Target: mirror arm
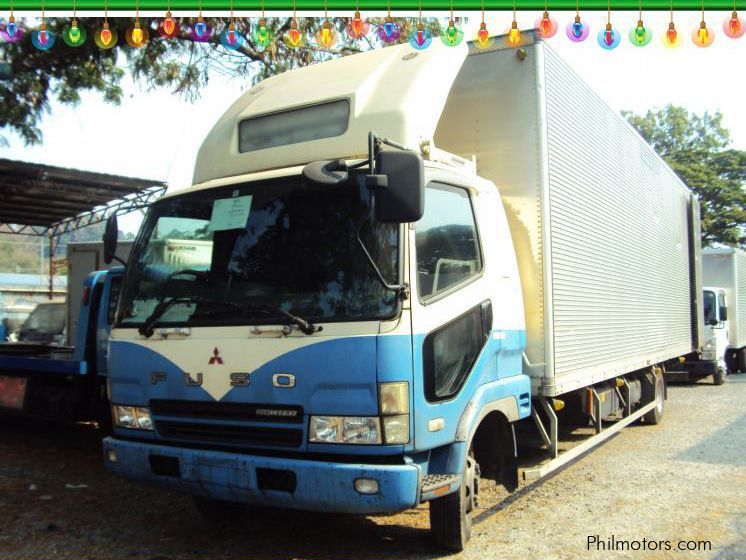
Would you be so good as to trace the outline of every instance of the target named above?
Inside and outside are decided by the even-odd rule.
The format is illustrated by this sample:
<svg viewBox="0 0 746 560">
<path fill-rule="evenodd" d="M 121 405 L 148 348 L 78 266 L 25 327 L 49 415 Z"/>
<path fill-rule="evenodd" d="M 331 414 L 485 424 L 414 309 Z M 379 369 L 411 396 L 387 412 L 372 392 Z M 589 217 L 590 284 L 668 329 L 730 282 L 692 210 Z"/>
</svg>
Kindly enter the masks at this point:
<svg viewBox="0 0 746 560">
<path fill-rule="evenodd" d="M 389 284 L 383 276 L 379 268 L 375 262 L 361 238 L 360 234 L 365 223 L 369 221 L 374 214 L 374 204 L 375 198 L 371 193 L 370 200 L 370 210 L 363 218 L 358 225 L 356 235 L 358 243 L 364 254 L 368 262 L 375 274 L 379 283 L 387 290 L 397 293 L 399 299 L 404 300 L 408 299 L 410 295 L 409 285 L 407 283 L 399 284 Z"/>
<path fill-rule="evenodd" d="M 128 265 L 127 264 L 127 261 L 116 255 L 112 255 L 112 260 L 118 261 L 120 263 L 124 266 Z"/>
</svg>

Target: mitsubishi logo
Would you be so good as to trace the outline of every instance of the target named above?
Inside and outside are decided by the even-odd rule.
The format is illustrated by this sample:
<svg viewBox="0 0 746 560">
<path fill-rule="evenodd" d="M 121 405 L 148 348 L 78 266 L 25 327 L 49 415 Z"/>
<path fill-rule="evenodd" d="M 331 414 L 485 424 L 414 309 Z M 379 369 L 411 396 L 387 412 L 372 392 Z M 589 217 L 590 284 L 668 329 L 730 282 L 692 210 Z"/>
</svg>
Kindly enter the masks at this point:
<svg viewBox="0 0 746 560">
<path fill-rule="evenodd" d="M 209 360 L 208 365 L 223 365 L 223 361 L 219 354 L 219 351 L 216 346 L 213 351 L 213 355 Z"/>
</svg>

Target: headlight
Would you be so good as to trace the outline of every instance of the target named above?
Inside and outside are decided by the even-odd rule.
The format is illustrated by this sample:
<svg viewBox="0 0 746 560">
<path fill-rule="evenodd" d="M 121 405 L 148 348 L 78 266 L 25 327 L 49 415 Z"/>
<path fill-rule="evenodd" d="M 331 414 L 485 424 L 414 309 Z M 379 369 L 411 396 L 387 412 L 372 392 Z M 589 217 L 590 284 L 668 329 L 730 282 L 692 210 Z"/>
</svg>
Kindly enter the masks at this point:
<svg viewBox="0 0 746 560">
<path fill-rule="evenodd" d="M 380 418 L 375 417 L 348 417 L 326 416 L 311 416 L 309 430 L 309 441 L 316 443 L 374 444 L 381 444 Z"/>
<path fill-rule="evenodd" d="M 154 430 L 149 408 L 147 407 L 137 407 L 118 405 L 112 405 L 114 421 L 116 427 L 133 429 L 150 430 Z"/>
</svg>

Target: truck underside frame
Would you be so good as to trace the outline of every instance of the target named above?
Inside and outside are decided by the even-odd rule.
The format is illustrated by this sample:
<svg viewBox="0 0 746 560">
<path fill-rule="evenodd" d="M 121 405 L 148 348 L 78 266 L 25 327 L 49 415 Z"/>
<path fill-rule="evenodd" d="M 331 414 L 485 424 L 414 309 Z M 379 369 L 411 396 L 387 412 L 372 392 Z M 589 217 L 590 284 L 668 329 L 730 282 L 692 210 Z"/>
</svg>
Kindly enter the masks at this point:
<svg viewBox="0 0 746 560">
<path fill-rule="evenodd" d="M 519 469 L 519 477 L 526 482 L 534 481 L 547 475 L 561 468 L 602 443 L 630 424 L 636 422 L 657 406 L 654 389 L 652 400 L 633 412 L 630 396 L 630 388 L 626 379 L 621 378 L 622 386 L 616 388 L 620 402 L 624 405 L 624 418 L 607 423 L 608 427 L 604 427 L 604 421 L 598 413 L 589 415 L 596 433 L 581 443 L 561 453 L 559 449 L 559 419 L 552 405 L 552 398 L 546 397 L 538 397 L 534 400 L 539 404 L 546 415 L 548 422 L 541 417 L 536 406 L 532 407 L 532 416 L 538 432 L 549 453 L 550 459 L 538 465 Z M 600 411 L 600 398 L 596 388 L 590 387 L 593 404 L 592 410 Z M 649 379 L 644 374 L 641 379 L 645 382 Z"/>
</svg>

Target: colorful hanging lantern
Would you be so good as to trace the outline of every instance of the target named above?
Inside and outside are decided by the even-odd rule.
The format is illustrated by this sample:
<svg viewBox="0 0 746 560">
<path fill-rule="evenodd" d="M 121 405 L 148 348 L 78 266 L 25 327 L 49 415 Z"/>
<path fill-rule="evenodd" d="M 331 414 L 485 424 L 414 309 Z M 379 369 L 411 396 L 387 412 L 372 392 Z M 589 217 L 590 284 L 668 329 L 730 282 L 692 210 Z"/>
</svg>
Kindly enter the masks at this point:
<svg viewBox="0 0 746 560">
<path fill-rule="evenodd" d="M 637 47 L 647 46 L 651 41 L 653 35 L 651 31 L 644 26 L 642 19 L 639 19 L 636 26 L 630 29 L 629 35 L 629 39 L 632 44 Z"/>
<path fill-rule="evenodd" d="M 507 37 L 507 42 L 512 46 L 519 46 L 521 42 L 521 34 L 514 16 L 514 19 L 511 24 L 511 27 L 508 32 Z"/>
<path fill-rule="evenodd" d="M 678 47 L 680 43 L 680 37 L 678 32 L 676 29 L 673 17 L 673 0 L 670 0 L 670 21 L 668 27 L 666 31 L 662 36 L 662 42 L 665 47 L 671 49 Z"/>
<path fill-rule="evenodd" d="M 394 19 L 390 17 L 386 17 L 383 25 L 379 27 L 378 32 L 379 38 L 383 41 L 390 44 L 398 41 L 401 34 L 401 29 L 398 23 L 394 21 Z"/>
<path fill-rule="evenodd" d="M 734 4 L 734 9 L 730 17 L 725 20 L 723 24 L 723 29 L 726 35 L 731 38 L 741 38 L 746 32 L 746 25 L 743 20 L 739 17 L 735 8 L 735 1 Z"/>
<path fill-rule="evenodd" d="M 200 0 L 199 5 L 199 10 L 197 22 L 192 26 L 190 34 L 193 41 L 198 42 L 206 42 L 211 39 L 213 30 L 211 26 L 204 21 L 202 13 L 202 2 Z"/>
<path fill-rule="evenodd" d="M 581 42 L 586 40 L 589 35 L 590 27 L 587 23 L 582 21 L 578 13 L 575 15 L 574 21 L 567 25 L 566 31 L 567 37 L 574 42 Z"/>
<path fill-rule="evenodd" d="M 398 42 L 401 34 L 401 29 L 398 23 L 397 24 L 391 16 L 390 4 L 390 0 L 388 0 L 387 7 L 387 16 L 384 20 L 383 24 L 379 26 L 377 32 L 380 39 L 385 43 L 390 44 Z"/>
<path fill-rule="evenodd" d="M 447 46 L 455 46 L 459 45 L 462 41 L 464 36 L 463 30 L 456 26 L 454 19 L 450 19 L 447 27 L 441 31 L 441 39 L 443 43 Z"/>
<path fill-rule="evenodd" d="M 139 18 L 137 18 L 133 27 L 128 28 L 125 32 L 125 40 L 128 45 L 134 48 L 139 48 L 145 45 L 149 39 L 149 34 L 148 29 L 140 26 Z"/>
<path fill-rule="evenodd" d="M 713 30 L 706 25 L 705 18 L 705 9 L 704 0 L 702 0 L 701 9 L 701 15 L 702 13 L 701 21 L 698 27 L 693 30 L 691 35 L 692 41 L 697 47 L 704 48 L 709 47 L 714 42 L 715 36 Z"/>
<path fill-rule="evenodd" d="M 359 10 L 356 10 L 353 18 L 348 21 L 347 28 L 347 33 L 351 38 L 356 40 L 361 39 L 367 35 L 370 29 L 370 24 L 361 17 Z"/>
<path fill-rule="evenodd" d="M 337 33 L 329 20 L 325 20 L 321 28 L 317 33 L 315 37 L 319 46 L 325 49 L 329 49 L 333 47 L 337 41 Z"/>
<path fill-rule="evenodd" d="M 164 38 L 169 39 L 176 37 L 179 33 L 180 27 L 176 19 L 173 18 L 170 9 L 170 2 L 166 12 L 165 18 L 159 22 L 157 31 L 160 36 Z"/>
<path fill-rule="evenodd" d="M 706 21 L 702 20 L 697 28 L 693 30 L 691 35 L 692 41 L 697 47 L 704 48 L 709 47 L 714 41 L 715 35 L 712 29 L 706 25 Z"/>
<path fill-rule="evenodd" d="M 450 1 L 450 17 L 448 26 L 441 31 L 441 41 L 447 46 L 456 46 L 462 42 L 464 34 L 462 30 L 458 27 L 456 25 L 454 17 L 453 4 L 453 0 Z"/>
<path fill-rule="evenodd" d="M 267 24 L 266 20 L 262 17 L 254 28 L 252 35 L 252 39 L 256 46 L 261 47 L 265 47 L 271 43 L 273 39 L 273 35 Z"/>
<path fill-rule="evenodd" d="M 294 17 L 292 22 L 291 27 L 285 36 L 285 42 L 288 47 L 293 48 L 297 48 L 301 46 L 304 42 L 304 38 L 302 33 L 298 27 L 297 22 Z"/>
<path fill-rule="evenodd" d="M 606 50 L 612 50 L 619 46 L 621 39 L 621 34 L 614 30 L 611 23 L 609 21 L 603 30 L 599 31 L 597 39 L 600 46 Z"/>
<path fill-rule="evenodd" d="M 485 21 L 480 23 L 480 28 L 477 34 L 476 40 L 476 44 L 481 48 L 486 48 L 491 41 L 488 30 L 487 30 Z"/>
<path fill-rule="evenodd" d="M 233 21 L 231 21 L 226 29 L 221 34 L 219 38 L 221 45 L 230 50 L 235 50 L 241 47 L 244 43 L 244 37 L 235 29 L 235 25 Z"/>
<path fill-rule="evenodd" d="M 6 24 L 0 24 L 0 40 L 9 43 L 18 43 L 24 36 L 23 30 L 16 21 L 11 10 L 11 13 Z"/>
<path fill-rule="evenodd" d="M 543 17 L 536 21 L 535 27 L 542 38 L 545 39 L 553 37 L 557 33 L 558 27 L 556 19 L 550 17 L 548 10 L 546 8 L 542 16 Z"/>
<path fill-rule="evenodd" d="M 331 49 L 337 41 L 337 33 L 328 17 L 327 6 L 326 0 L 324 2 L 324 17 L 325 19 L 321 27 L 315 36 L 316 41 L 319 46 L 324 49 Z"/>
<path fill-rule="evenodd" d="M 432 42 L 432 35 L 429 28 L 420 21 L 418 23 L 410 34 L 408 43 L 416 50 L 423 50 L 430 46 Z"/>
<path fill-rule="evenodd" d="M 118 43 L 118 34 L 115 29 L 111 29 L 107 20 L 105 20 L 102 27 L 94 33 L 94 43 L 100 48 L 106 50 L 113 48 Z"/>
<path fill-rule="evenodd" d="M 229 24 L 220 35 L 219 38 L 220 43 L 228 50 L 235 50 L 241 47 L 244 42 L 243 36 L 236 31 L 233 6 L 233 0 L 230 1 L 230 11 Z"/>
<path fill-rule="evenodd" d="M 209 41 L 212 35 L 212 27 L 207 24 L 200 15 L 197 22 L 192 26 L 191 33 L 191 37 L 193 41 L 198 42 L 205 42 Z"/>
<path fill-rule="evenodd" d="M 70 26 L 64 29 L 62 36 L 63 40 L 68 46 L 75 48 L 79 47 L 85 43 L 87 36 L 86 30 L 78 25 L 77 19 L 73 19 Z"/>
<path fill-rule="evenodd" d="M 43 51 L 47 51 L 53 47 L 56 38 L 55 34 L 47 29 L 46 23 L 42 20 L 39 30 L 32 32 L 31 37 L 33 46 L 39 50 Z"/>
</svg>

